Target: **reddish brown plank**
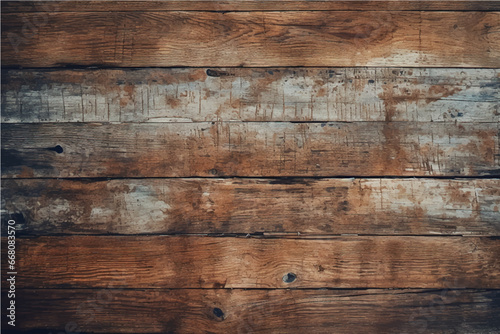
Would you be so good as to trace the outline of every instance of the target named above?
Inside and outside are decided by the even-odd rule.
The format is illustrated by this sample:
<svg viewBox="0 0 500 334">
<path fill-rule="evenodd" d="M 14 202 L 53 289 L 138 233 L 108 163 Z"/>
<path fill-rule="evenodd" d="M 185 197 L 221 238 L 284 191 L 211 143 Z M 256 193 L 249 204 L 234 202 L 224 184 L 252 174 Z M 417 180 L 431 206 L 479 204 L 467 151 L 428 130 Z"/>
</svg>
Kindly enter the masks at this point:
<svg viewBox="0 0 500 334">
<path fill-rule="evenodd" d="M 277 10 L 284 11 L 307 10 L 314 10 L 343 11 L 348 10 L 357 11 L 366 10 L 383 11 L 387 10 L 408 11 L 422 10 L 431 11 L 449 11 L 470 10 L 481 11 L 500 10 L 500 2 L 484 0 L 474 1 L 453 0 L 439 1 L 430 0 L 418 1 L 410 0 L 404 1 L 396 0 L 334 1 L 295 1 L 243 0 L 221 1 L 194 1 L 190 0 L 170 1 L 80 1 L 2 1 L 2 12 L 6 13 L 13 12 L 74 12 L 85 11 L 89 12 L 136 11 L 250 11 Z"/>
<path fill-rule="evenodd" d="M 495 333 L 500 330 L 499 311 L 499 291 L 455 290 L 426 291 L 422 290 L 351 290 L 340 291 L 324 290 L 319 291 L 295 290 L 119 290 L 120 282 L 108 280 L 109 286 L 116 289 L 88 290 L 61 290 L 57 289 L 23 290 L 18 291 L 18 319 L 15 327 L 21 330 L 34 330 L 38 333 L 59 332 L 65 330 L 98 333 L 295 333 L 371 333 L 375 332 L 408 333 L 483 333 Z M 5 320 L 2 328 L 7 328 Z"/>
<path fill-rule="evenodd" d="M 2 175 L 9 178 L 56 177 L 180 177 L 203 176 L 323 176 L 461 176 L 498 175 L 500 170 L 499 151 L 499 123 L 464 124 L 388 122 L 321 123 L 264 123 L 206 122 L 202 123 L 162 123 L 84 124 L 70 123 L 48 124 L 2 124 Z"/>
<path fill-rule="evenodd" d="M 68 13 L 54 12 L 40 17 L 40 13 L 6 13 L 2 15 L 2 57 L 4 66 L 43 67 L 89 65 L 130 67 L 161 66 L 271 67 L 276 66 L 401 66 L 424 67 L 500 67 L 500 38 L 497 31 L 500 26 L 500 13 L 496 12 L 347 12 L 325 12 L 301 11 L 297 12 L 109 12 L 74 12 Z"/>
<path fill-rule="evenodd" d="M 388 179 L 215 179 L 155 179 L 92 181 L 70 180 L 2 180 L 4 223 L 11 218 L 15 220 L 18 233 L 37 235 L 44 234 L 160 234 L 185 233 L 256 233 L 316 235 L 348 234 L 407 235 L 500 235 L 500 180 L 486 179 L 474 180 Z"/>
<path fill-rule="evenodd" d="M 349 122 L 364 121 L 469 122 L 499 122 L 500 84 L 498 69 L 366 68 L 297 68 L 243 69 L 239 68 L 205 69 L 156 69 L 49 70 L 5 70 L 2 75 L 2 122 L 16 123 L 49 122 L 137 122 L 238 121 L 336 121 Z"/>
<path fill-rule="evenodd" d="M 16 248 L 16 288 L 94 287 L 105 287 L 106 282 L 112 279 L 124 280 L 126 288 L 366 288 L 444 288 L 456 279 L 460 279 L 464 287 L 500 289 L 500 238 L 452 237 L 335 237 L 327 239 L 286 239 L 210 237 L 148 236 L 62 236 L 54 237 L 18 238 Z M 294 274 L 297 279 L 285 282 L 289 274 Z"/>
</svg>

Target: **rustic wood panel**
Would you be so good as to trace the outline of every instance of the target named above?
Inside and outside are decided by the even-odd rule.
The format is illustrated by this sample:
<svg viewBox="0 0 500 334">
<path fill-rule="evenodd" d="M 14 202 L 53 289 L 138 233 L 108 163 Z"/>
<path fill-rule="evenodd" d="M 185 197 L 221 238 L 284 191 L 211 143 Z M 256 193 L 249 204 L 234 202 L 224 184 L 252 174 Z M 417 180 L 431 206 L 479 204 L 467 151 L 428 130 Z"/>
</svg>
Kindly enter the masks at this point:
<svg viewBox="0 0 500 334">
<path fill-rule="evenodd" d="M 42 124 L 2 124 L 2 176 L 7 177 L 155 177 L 230 176 L 383 176 L 392 175 L 457 176 L 498 175 L 500 170 L 499 151 L 499 123 L 461 124 L 387 122 L 325 123 L 239 123 L 207 122 L 203 123 L 168 123 L 80 124 L 76 123 Z"/>
<path fill-rule="evenodd" d="M 2 2 L 2 229 L 9 218 L 16 220 L 16 331 L 3 323 L 4 332 L 187 333 L 500 333 L 500 45 L 500 1 L 282 1 L 270 0 L 202 1 L 176 1 Z M 4 305 L 8 304 L 6 284 L 1 291 Z"/>
<path fill-rule="evenodd" d="M 108 234 L 239 233 L 306 234 L 349 234 L 434 235 L 439 234 L 470 235 L 500 235 L 500 180 L 486 179 L 482 180 L 382 179 L 210 179 L 146 179 L 95 181 L 67 180 L 4 180 L 2 192 L 4 200 L 4 224 L 8 219 L 15 218 L 17 233 L 34 234 Z"/>
<path fill-rule="evenodd" d="M 355 12 L 300 12 L 93 12 L 64 13 L 53 12 L 48 15 L 37 13 L 6 13 L 2 15 L 2 59 L 5 66 L 41 67 L 87 65 L 134 67 L 153 66 L 239 66 L 243 67 L 268 66 L 392 66 L 435 67 L 500 67 L 500 12 Z"/>
<path fill-rule="evenodd" d="M 243 69 L 239 68 L 209 69 L 130 69 L 72 70 L 7 70 L 2 73 L 2 122 L 155 122 L 235 120 L 240 121 L 373 121 L 466 122 L 500 122 L 500 71 L 496 69 L 340 68 L 323 69 L 301 68 Z"/>
<path fill-rule="evenodd" d="M 105 289 L 101 290 L 63 290 L 53 289 L 33 290 L 18 291 L 19 300 L 22 305 L 18 311 L 18 330 L 29 330 L 38 329 L 37 333 L 58 332 L 67 328 L 73 331 L 100 333 L 310 333 L 425 333 L 497 333 L 500 329 L 500 294 L 498 290 L 489 291 L 467 290 L 440 290 L 436 291 L 414 290 L 323 290 L 319 291 L 303 290 L 140 290 Z M 120 282 L 108 280 L 109 286 L 119 286 Z"/>
<path fill-rule="evenodd" d="M 500 288 L 500 239 L 496 237 L 345 237 L 335 237 L 328 239 L 282 239 L 214 237 L 144 236 L 82 236 L 42 237 L 18 239 L 16 249 L 18 275 L 16 279 L 16 288 L 93 287 L 105 287 L 105 282 L 112 279 L 123 279 L 127 288 L 369 288 L 445 288 L 447 283 L 460 277 L 464 288 Z M 289 273 L 296 275 L 296 279 L 289 283 L 285 282 Z"/>
<path fill-rule="evenodd" d="M 481 11 L 500 10 L 500 1 L 487 1 L 483 0 L 475 1 L 451 0 L 399 1 L 390 0 L 360 1 L 323 1 L 282 1 L 242 0 L 220 1 L 194 1 L 190 0 L 170 1 L 94 1 L 90 3 L 86 1 L 32 1 L 1 1 L 2 12 L 6 13 L 13 12 L 74 12 L 85 11 L 89 12 L 140 11 L 170 11 L 174 10 L 189 11 L 252 11 L 275 10 L 285 11 L 300 10 L 339 10 L 343 11 L 348 10 L 359 11 L 363 10 L 380 11 L 390 10 L 407 11 L 423 10 L 428 11 L 451 11 L 470 10 Z"/>
</svg>

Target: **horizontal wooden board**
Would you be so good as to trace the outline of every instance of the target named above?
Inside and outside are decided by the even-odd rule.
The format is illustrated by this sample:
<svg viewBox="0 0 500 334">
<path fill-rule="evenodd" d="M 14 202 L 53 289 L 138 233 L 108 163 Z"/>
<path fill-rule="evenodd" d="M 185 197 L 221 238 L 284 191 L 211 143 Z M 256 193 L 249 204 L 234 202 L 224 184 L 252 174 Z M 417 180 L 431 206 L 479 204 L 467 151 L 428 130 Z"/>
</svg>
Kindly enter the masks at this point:
<svg viewBox="0 0 500 334">
<path fill-rule="evenodd" d="M 45 67 L 83 65 L 133 67 L 156 66 L 254 67 L 291 66 L 400 66 L 423 67 L 500 67 L 500 12 L 356 12 L 325 12 L 303 11 L 298 12 L 84 12 L 53 12 L 47 15 L 38 13 L 6 13 L 2 15 L 2 58 L 4 66 Z"/>
<path fill-rule="evenodd" d="M 144 179 L 95 181 L 40 179 L 30 180 L 4 180 L 2 185 L 4 224 L 10 219 L 16 220 L 17 233 L 32 234 L 163 234 L 186 233 L 258 233 L 315 235 L 319 234 L 436 235 L 500 235 L 500 179 L 462 180 L 408 179 L 323 179 Z"/>
<path fill-rule="evenodd" d="M 17 291 L 19 307 L 16 315 L 19 319 L 15 326 L 20 330 L 37 330 L 36 333 L 58 333 L 66 328 L 74 332 L 109 333 L 320 333 L 464 333 L 495 333 L 500 331 L 500 294 L 498 290 L 483 291 L 471 290 L 347 290 L 343 291 L 279 290 L 133 290 L 112 289 L 91 290 L 29 289 Z M 119 286 L 119 282 L 108 280 L 109 286 Z M 5 320 L 2 325 L 7 328 Z"/>
<path fill-rule="evenodd" d="M 86 12 L 143 11 L 170 11 L 174 10 L 189 11 L 252 11 L 275 10 L 285 11 L 300 10 L 326 10 L 330 11 L 341 10 L 351 10 L 355 11 L 366 10 L 382 11 L 389 10 L 407 11 L 422 10 L 445 11 L 473 10 L 478 11 L 500 10 L 500 2 L 484 0 L 473 1 L 453 0 L 428 0 L 422 1 L 408 0 L 404 1 L 400 0 L 371 0 L 357 1 L 353 0 L 341 1 L 310 0 L 306 1 L 247 0 L 211 1 L 179 0 L 175 1 L 170 0 L 166 1 L 94 1 L 90 3 L 86 1 L 2 1 L 2 12 L 6 13 L 11 12 L 77 12 L 82 11 Z"/>
<path fill-rule="evenodd" d="M 341 68 L 245 69 L 237 68 L 209 69 L 157 69 L 48 70 L 4 70 L 2 80 L 2 122 L 152 122 L 221 121 L 377 121 L 458 122 L 500 122 L 500 71 L 495 69 Z"/>
<path fill-rule="evenodd" d="M 386 122 L 330 123 L 261 123 L 208 122 L 204 123 L 152 123 L 96 124 L 92 123 L 2 124 L 2 177 L 158 177 L 229 176 L 386 176 L 390 175 L 423 176 L 461 176 L 496 175 L 500 174 L 499 145 L 499 123 L 461 124 Z"/>
<path fill-rule="evenodd" d="M 500 239 L 496 237 L 360 237 L 334 237 L 327 239 L 289 239 L 177 236 L 43 236 L 35 238 L 18 238 L 16 246 L 17 270 L 16 288 L 94 287 L 105 287 L 107 280 L 118 279 L 125 281 L 126 288 L 364 288 L 445 288 L 448 283 L 460 278 L 463 287 L 500 289 Z M 284 282 L 292 273 L 297 278 L 292 282 Z"/>
</svg>

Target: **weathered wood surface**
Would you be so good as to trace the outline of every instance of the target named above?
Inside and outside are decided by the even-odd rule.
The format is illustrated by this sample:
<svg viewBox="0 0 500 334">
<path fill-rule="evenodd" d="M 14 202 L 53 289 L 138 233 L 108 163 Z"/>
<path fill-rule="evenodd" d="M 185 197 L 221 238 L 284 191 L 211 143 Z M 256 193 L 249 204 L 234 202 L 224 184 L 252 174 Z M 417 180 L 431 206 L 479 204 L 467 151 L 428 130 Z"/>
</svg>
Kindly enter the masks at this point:
<svg viewBox="0 0 500 334">
<path fill-rule="evenodd" d="M 445 288 L 447 283 L 459 278 L 465 288 L 500 288 L 500 239 L 496 237 L 381 237 L 334 237 L 327 239 L 289 239 L 177 236 L 43 236 L 35 238 L 18 238 L 16 247 L 17 269 L 16 288 L 87 287 L 105 287 L 107 280 L 118 279 L 126 281 L 126 288 L 365 288 Z M 286 283 L 283 277 L 290 273 L 297 276 L 292 283 Z"/>
<path fill-rule="evenodd" d="M 7 178 L 46 177 L 168 177 L 215 176 L 384 176 L 391 175 L 420 176 L 459 176 L 498 175 L 500 170 L 499 149 L 499 123 L 466 123 L 462 124 L 387 122 L 325 123 L 262 123 L 206 122 L 202 123 L 141 123 L 106 124 L 84 123 L 2 124 L 2 176 Z"/>
<path fill-rule="evenodd" d="M 68 180 L 4 180 L 2 186 L 4 221 L 15 219 L 18 233 L 37 235 L 46 234 L 159 234 L 192 233 L 253 233 L 330 235 L 334 234 L 421 235 L 500 235 L 500 180 L 484 179 L 476 180 L 388 179 L 215 179 L 145 179 L 94 181 Z"/>
<path fill-rule="evenodd" d="M 24 290 L 18 292 L 18 299 L 22 306 L 18 311 L 18 327 L 19 331 L 38 329 L 37 333 L 58 333 L 66 328 L 74 332 L 111 333 L 319 333 L 461 333 L 497 333 L 500 329 L 500 295 L 499 291 L 463 290 L 440 290 L 436 291 L 416 290 L 291 290 L 126 290 L 119 289 L 121 282 L 108 279 L 109 287 L 119 287 L 114 289 L 92 290 L 62 290 L 58 289 Z"/>
<path fill-rule="evenodd" d="M 243 69 L 239 68 L 207 69 L 119 69 L 83 70 L 5 70 L 2 75 L 2 121 L 11 123 L 22 122 L 121 122 L 232 121 L 367 121 L 500 122 L 500 71 L 496 69 L 485 69 L 333 68 L 329 69 L 299 68 Z"/>
<path fill-rule="evenodd" d="M 257 67 L 262 66 L 365 66 L 458 67 L 500 67 L 500 13 L 496 12 L 368 12 L 323 12 L 319 11 L 277 12 L 113 12 L 53 12 L 48 15 L 37 13 L 3 13 L 2 18 L 2 60 L 4 66 L 43 67 L 83 65 L 114 66 L 126 67 L 177 66 Z"/>
<path fill-rule="evenodd" d="M 17 220 L 16 277 L 17 331 L 24 332 L 174 333 L 495 333 L 500 332 L 500 178 L 500 83 L 500 1 L 234 1 L 2 2 L 2 123 L 2 147 L 2 224 L 11 218 Z M 385 176 L 424 176 L 433 178 L 393 179 Z M 7 301 L 5 283 L 1 294 L 5 306 Z M 482 179 L 440 179 L 465 176 Z"/>
<path fill-rule="evenodd" d="M 500 2 L 483 0 L 475 1 L 451 0 L 432 0 L 416 1 L 412 0 L 400 1 L 389 0 L 339 1 L 296 1 L 242 0 L 220 1 L 201 1 L 185 0 L 175 1 L 169 0 L 165 1 L 73 1 L 1 1 L 2 13 L 17 12 L 101 12 L 128 11 L 130 12 L 167 11 L 250 11 L 277 10 L 283 11 L 308 10 L 344 11 L 348 10 L 359 11 L 363 10 L 380 11 L 390 10 L 405 11 L 423 10 L 428 11 L 500 11 Z"/>
</svg>

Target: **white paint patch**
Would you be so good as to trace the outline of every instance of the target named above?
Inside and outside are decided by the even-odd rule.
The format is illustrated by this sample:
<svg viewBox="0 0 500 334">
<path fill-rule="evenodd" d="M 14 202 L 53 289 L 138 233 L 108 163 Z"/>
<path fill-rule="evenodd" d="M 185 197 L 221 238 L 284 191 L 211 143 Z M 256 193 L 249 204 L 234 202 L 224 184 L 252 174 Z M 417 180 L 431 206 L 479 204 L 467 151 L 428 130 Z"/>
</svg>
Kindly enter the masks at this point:
<svg viewBox="0 0 500 334">
<path fill-rule="evenodd" d="M 41 217 L 63 217 L 65 216 L 69 218 L 71 212 L 79 209 L 76 207 L 72 207 L 68 200 L 58 198 L 54 200 L 51 204 L 42 207 L 37 210 L 37 215 Z"/>
<path fill-rule="evenodd" d="M 380 188 L 381 192 L 373 191 L 370 195 L 371 197 L 369 203 L 377 203 L 377 210 L 396 213 L 405 216 L 414 212 L 425 211 L 420 213 L 426 217 L 447 218 L 464 218 L 469 219 L 475 216 L 473 199 L 473 195 L 469 196 L 471 200 L 458 202 L 451 197 L 450 190 L 445 187 L 440 189 L 437 182 L 424 180 L 366 180 L 361 183 L 362 187 L 368 187 L 374 189 Z M 457 191 L 474 194 L 474 188 L 464 184 L 457 185 Z"/>
<path fill-rule="evenodd" d="M 169 204 L 164 201 L 159 200 L 160 196 L 156 193 L 156 190 L 147 185 L 139 183 L 131 183 L 127 184 L 129 190 L 115 189 L 115 188 L 124 186 L 120 183 L 116 183 L 112 181 L 107 184 L 108 189 L 114 196 L 112 206 L 108 203 L 103 203 L 104 206 L 98 206 L 93 208 L 89 217 L 97 222 L 110 221 L 116 222 L 112 225 L 116 227 L 111 232 L 140 233 L 160 231 L 167 224 L 168 218 L 168 212 L 171 208 Z"/>
<path fill-rule="evenodd" d="M 422 52 L 410 50 L 393 50 L 395 51 L 391 54 L 384 57 L 374 57 L 369 60 L 363 59 L 363 61 L 356 64 L 356 66 L 361 66 L 370 67 L 375 66 L 386 67 L 391 65 L 397 67 L 402 64 L 406 64 L 410 67 L 414 65 L 420 65 L 427 60 L 427 56 L 422 53 Z"/>
<path fill-rule="evenodd" d="M 114 215 L 115 211 L 109 208 L 105 207 L 95 207 L 91 209 L 90 219 L 95 220 L 103 220 L 103 218 L 107 217 L 111 217 Z"/>
<path fill-rule="evenodd" d="M 122 214 L 128 214 L 128 212 L 134 212 L 134 217 L 142 217 L 132 225 L 141 231 L 143 226 L 144 227 L 151 224 L 154 225 L 159 222 L 163 222 L 167 220 L 168 216 L 168 210 L 172 207 L 163 201 L 159 201 L 157 196 L 154 191 L 147 186 L 141 185 L 133 186 L 130 192 L 123 195 L 126 212 Z"/>
</svg>

